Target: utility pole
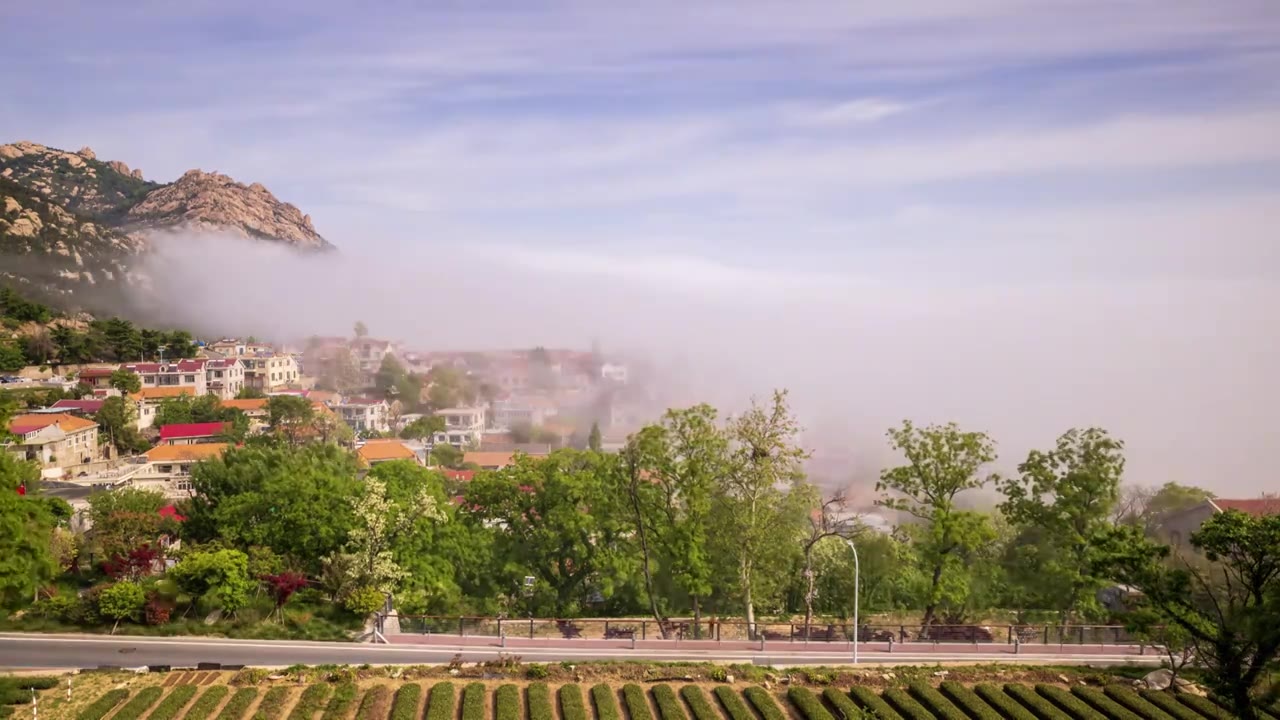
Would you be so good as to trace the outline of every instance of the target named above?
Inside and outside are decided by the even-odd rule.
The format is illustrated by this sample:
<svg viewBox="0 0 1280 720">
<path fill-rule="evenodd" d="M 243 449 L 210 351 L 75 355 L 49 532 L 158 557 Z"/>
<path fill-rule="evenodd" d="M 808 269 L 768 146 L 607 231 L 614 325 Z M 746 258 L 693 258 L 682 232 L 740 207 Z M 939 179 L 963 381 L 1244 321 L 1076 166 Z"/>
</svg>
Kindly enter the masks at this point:
<svg viewBox="0 0 1280 720">
<path fill-rule="evenodd" d="M 858 659 L 858 644 L 860 632 L 859 619 L 859 606 L 860 564 L 856 548 L 852 540 L 848 538 L 844 538 L 845 542 L 852 552 L 855 562 L 854 610 L 853 611 L 854 627 L 853 650 L 853 663 L 857 665 Z"/>
</svg>

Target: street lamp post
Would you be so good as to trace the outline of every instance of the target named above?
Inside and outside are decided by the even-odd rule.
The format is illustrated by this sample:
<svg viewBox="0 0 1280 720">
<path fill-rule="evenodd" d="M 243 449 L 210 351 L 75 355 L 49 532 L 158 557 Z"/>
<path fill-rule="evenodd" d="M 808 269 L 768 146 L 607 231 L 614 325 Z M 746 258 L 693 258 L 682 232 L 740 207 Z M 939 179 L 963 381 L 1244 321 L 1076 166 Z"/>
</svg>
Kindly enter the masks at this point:
<svg viewBox="0 0 1280 720">
<path fill-rule="evenodd" d="M 859 605 L 860 565 L 858 556 L 855 545 L 851 539 L 845 537 L 845 541 L 853 554 L 855 565 L 854 611 L 853 612 L 854 626 L 853 651 L 853 663 L 857 665 L 858 659 L 858 644 L 860 632 L 859 619 Z"/>
</svg>

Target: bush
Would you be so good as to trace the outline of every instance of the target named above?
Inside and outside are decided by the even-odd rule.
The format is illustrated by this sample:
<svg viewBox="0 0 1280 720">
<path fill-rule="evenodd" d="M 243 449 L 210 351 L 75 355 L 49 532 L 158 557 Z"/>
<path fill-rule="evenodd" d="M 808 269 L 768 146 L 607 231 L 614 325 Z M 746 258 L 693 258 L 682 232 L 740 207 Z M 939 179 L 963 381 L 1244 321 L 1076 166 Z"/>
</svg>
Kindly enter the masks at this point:
<svg viewBox="0 0 1280 720">
<path fill-rule="evenodd" d="M 1179 703 L 1174 695 L 1163 691 L 1144 690 L 1139 693 L 1141 698 L 1178 720 L 1205 720 L 1202 716 L 1187 706 Z"/>
<path fill-rule="evenodd" d="M 975 695 L 997 711 L 1006 720 L 1037 720 L 1036 716 L 1018 702 L 1005 693 L 997 686 L 985 683 L 976 685 L 973 690 Z M 945 693 L 948 685 L 953 683 L 943 683 L 942 688 Z"/>
<path fill-rule="evenodd" d="M 461 720 L 485 720 L 485 686 L 477 681 L 464 686 L 462 698 Z"/>
<path fill-rule="evenodd" d="M 730 687 L 726 686 L 719 686 L 713 691 L 728 716 L 730 720 L 754 720 L 754 715 L 742 700 L 741 696 Z"/>
<path fill-rule="evenodd" d="M 408 683 L 400 687 L 396 692 L 390 715 L 390 720 L 416 720 L 418 706 L 421 696 L 421 685 L 414 683 Z M 499 715 L 498 720 L 505 720 Z"/>
<path fill-rule="evenodd" d="M 357 616 L 364 617 L 375 613 L 382 609 L 386 601 L 386 595 L 376 588 L 369 586 L 364 586 L 351 591 L 343 600 L 343 607 Z"/>
<path fill-rule="evenodd" d="M 289 720 L 312 720 L 317 712 L 323 709 L 329 693 L 329 686 L 325 684 L 313 684 L 304 689 L 297 703 L 289 714 Z"/>
<path fill-rule="evenodd" d="M 624 704 L 626 705 L 630 720 L 654 720 L 645 697 L 644 692 L 637 684 L 627 684 L 622 688 Z M 541 720 L 530 712 L 530 720 Z"/>
<path fill-rule="evenodd" d="M 207 720 L 229 691 L 229 687 L 222 685 L 214 685 L 204 692 L 188 710 L 184 716 L 183 720 Z"/>
<path fill-rule="evenodd" d="M 291 688 L 284 686 L 277 686 L 269 689 L 264 695 L 260 704 L 253 716 L 254 720 L 278 720 L 282 717 L 284 707 L 289 698 Z"/>
<path fill-rule="evenodd" d="M 348 716 L 351 706 L 355 703 L 358 693 L 358 687 L 352 682 L 346 681 L 340 683 L 335 687 L 333 695 L 330 699 L 322 716 L 322 720 L 340 720 Z"/>
<path fill-rule="evenodd" d="M 763 720 L 786 720 L 786 717 L 772 697 L 767 691 L 758 686 L 749 686 L 744 692 L 745 699 L 759 712 Z"/>
<path fill-rule="evenodd" d="M 708 678 L 713 681 L 718 682 L 727 682 L 728 678 L 728 673 L 727 669 L 721 666 L 713 666 L 708 673 Z"/>
<path fill-rule="evenodd" d="M 163 692 L 163 688 L 156 686 L 152 686 L 143 689 L 123 706 L 113 717 L 119 720 L 137 720 L 158 700 Z"/>
<path fill-rule="evenodd" d="M 694 685 L 687 685 L 681 688 L 680 693 L 691 710 L 694 720 L 720 720 L 720 716 L 710 704 L 704 692 L 698 687 Z"/>
<path fill-rule="evenodd" d="M 173 606 L 153 590 L 147 594 L 143 612 L 143 620 L 146 625 L 155 626 L 167 624 L 170 620 Z"/>
<path fill-rule="evenodd" d="M 596 720 L 620 720 L 620 714 L 615 694 L 610 686 L 603 684 L 598 684 L 591 688 L 590 692 L 595 711 Z M 504 720 L 500 713 L 497 720 Z"/>
<path fill-rule="evenodd" d="M 861 720 L 872 716 L 854 704 L 848 695 L 835 688 L 826 688 L 823 692 L 823 696 L 835 711 L 834 715 L 841 720 Z"/>
<path fill-rule="evenodd" d="M 1106 696 L 1101 689 L 1082 687 L 1073 687 L 1071 693 L 1111 720 L 1145 720 L 1142 716 L 1134 713 Z"/>
<path fill-rule="evenodd" d="M 1210 700 L 1202 697 L 1186 694 L 1180 694 L 1176 696 L 1178 700 L 1210 720 L 1232 720 L 1233 716 L 1231 713 Z"/>
<path fill-rule="evenodd" d="M 258 689 L 251 687 L 238 689 L 218 715 L 216 720 L 242 720 L 248 708 L 256 698 L 258 694 Z"/>
<path fill-rule="evenodd" d="M 452 720 L 454 716 L 454 686 L 452 682 L 444 681 L 434 685 L 429 692 L 427 709 L 424 720 Z"/>
<path fill-rule="evenodd" d="M 901 715 L 909 720 L 933 720 L 933 715 L 924 707 L 911 697 L 907 691 L 899 688 L 892 688 L 887 690 L 882 694 L 883 698 L 899 711 Z"/>
<path fill-rule="evenodd" d="M 106 693 L 80 712 L 77 716 L 77 720 L 99 720 L 114 708 L 128 696 L 128 691 L 124 689 L 115 689 Z"/>
<path fill-rule="evenodd" d="M 916 682 L 909 685 L 909 693 L 929 710 L 939 720 L 968 720 L 968 716 L 953 704 L 936 689 L 930 685 L 922 682 Z"/>
<path fill-rule="evenodd" d="M 1172 716 L 1144 700 L 1131 688 L 1120 685 L 1109 685 L 1102 692 L 1110 699 L 1141 718 L 1148 720 L 1176 720 Z"/>
<path fill-rule="evenodd" d="M 71 622 L 70 618 L 81 600 L 77 596 L 60 594 L 37 601 L 29 608 L 26 614 L 33 617 L 64 622 Z"/>
<path fill-rule="evenodd" d="M 822 704 L 821 700 L 808 689 L 800 686 L 792 685 L 788 690 L 787 697 L 807 720 L 835 720 Z M 696 720 L 704 720 L 702 717 Z"/>
<path fill-rule="evenodd" d="M 547 667 L 543 664 L 534 663 L 527 666 L 525 672 L 526 678 L 532 680 L 539 680 L 547 678 L 549 673 Z"/>
<path fill-rule="evenodd" d="M 1071 716 L 1058 709 L 1055 705 L 1039 695 L 1031 688 L 1023 685 L 1013 684 L 1005 684 L 1004 689 L 1007 694 L 1021 703 L 1041 720 L 1071 720 Z"/>
<path fill-rule="evenodd" d="M 971 690 L 954 681 L 946 681 L 941 684 L 939 689 L 941 693 L 970 717 L 976 720 L 1001 720 L 1001 714 L 989 706 Z"/>
<path fill-rule="evenodd" d="M 1035 686 L 1035 691 L 1074 718 L 1088 718 L 1098 715 L 1086 703 L 1074 696 L 1068 691 L 1058 687 L 1041 683 Z"/>
<path fill-rule="evenodd" d="M 854 686 L 850 691 L 850 695 L 858 705 L 882 720 L 905 720 L 902 716 L 878 695 L 873 691 L 863 687 Z"/>
<path fill-rule="evenodd" d="M 356 715 L 356 720 L 386 720 L 391 700 L 391 691 L 386 685 L 379 685 L 371 688 L 365 693 Z M 481 694 L 481 706 L 483 709 L 483 688 Z M 479 719 L 483 720 L 483 710 Z"/>
<path fill-rule="evenodd" d="M 140 618 L 146 601 L 146 594 L 140 585 L 132 582 L 118 582 L 102 590 L 98 599 L 98 610 L 106 618 L 117 621 L 129 619 L 135 620 Z"/>
<path fill-rule="evenodd" d="M 499 687 L 495 693 L 495 712 L 496 720 L 522 720 L 520 715 L 519 688 L 512 684 L 506 684 Z"/>
<path fill-rule="evenodd" d="M 559 688 L 558 695 L 560 704 L 562 720 L 587 720 L 581 687 L 576 684 L 567 684 Z M 468 720 L 465 716 L 462 720 Z M 481 717 L 475 720 L 483 720 Z"/>
<path fill-rule="evenodd" d="M 177 715 L 188 703 L 195 694 L 198 688 L 194 685 L 179 685 L 172 690 L 159 704 L 149 717 L 149 720 L 173 720 Z"/>
</svg>

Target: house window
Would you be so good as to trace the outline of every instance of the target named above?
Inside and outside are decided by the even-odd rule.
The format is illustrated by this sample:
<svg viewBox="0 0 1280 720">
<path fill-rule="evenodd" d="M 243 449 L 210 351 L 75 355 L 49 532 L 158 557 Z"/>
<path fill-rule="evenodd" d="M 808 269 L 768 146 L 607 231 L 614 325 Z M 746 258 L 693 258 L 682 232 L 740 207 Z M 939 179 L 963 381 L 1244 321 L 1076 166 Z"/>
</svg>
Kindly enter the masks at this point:
<svg viewBox="0 0 1280 720">
<path fill-rule="evenodd" d="M 176 489 L 181 490 L 188 491 L 192 489 L 192 484 L 190 480 L 184 479 L 176 482 Z"/>
<path fill-rule="evenodd" d="M 186 375 L 184 379 L 185 383 L 190 384 L 194 384 L 196 380 L 194 375 Z"/>
</svg>

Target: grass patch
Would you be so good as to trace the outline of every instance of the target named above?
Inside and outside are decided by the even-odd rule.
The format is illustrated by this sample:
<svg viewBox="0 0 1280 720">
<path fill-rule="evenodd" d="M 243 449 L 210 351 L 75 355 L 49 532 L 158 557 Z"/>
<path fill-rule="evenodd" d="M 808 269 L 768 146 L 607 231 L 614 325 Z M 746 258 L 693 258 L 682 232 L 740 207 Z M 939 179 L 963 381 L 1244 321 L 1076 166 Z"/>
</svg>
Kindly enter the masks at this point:
<svg viewBox="0 0 1280 720">
<path fill-rule="evenodd" d="M 418 704 L 421 698 L 422 685 L 415 683 L 408 683 L 401 686 L 396 692 L 390 715 L 390 720 L 416 720 Z M 498 720 L 504 720 L 500 715 Z"/>
<path fill-rule="evenodd" d="M 425 714 L 425 720 L 452 720 L 454 716 L 454 684 L 448 681 L 435 684 L 429 692 L 427 710 Z"/>
<path fill-rule="evenodd" d="M 386 685 L 378 685 L 371 688 L 364 694 L 356 716 L 357 720 L 386 720 L 391 703 L 391 691 Z M 483 719 L 483 697 L 481 701 L 482 707 L 481 718 Z"/>
<path fill-rule="evenodd" d="M 720 720 L 720 716 L 711 705 L 702 689 L 694 685 L 684 685 L 679 692 L 692 712 L 694 720 Z M 598 717 L 597 720 L 605 720 Z"/>
<path fill-rule="evenodd" d="M 141 690 L 121 708 L 113 717 L 119 720 L 137 720 L 158 700 L 163 693 L 163 688 L 155 685 Z"/>
<path fill-rule="evenodd" d="M 1179 701 L 1207 718 L 1211 720 L 1232 720 L 1234 716 L 1229 712 L 1209 699 L 1193 695 L 1185 694 L 1180 694 L 1176 696 Z"/>
<path fill-rule="evenodd" d="M 271 687 L 264 695 L 261 702 L 254 714 L 254 720 L 280 720 L 284 707 L 288 701 L 291 688 L 284 686 Z"/>
<path fill-rule="evenodd" d="M 114 708 L 128 696 L 128 691 L 124 689 L 115 689 L 106 693 L 80 712 L 77 716 L 77 720 L 99 720 Z"/>
<path fill-rule="evenodd" d="M 325 684 L 313 684 L 304 689 L 297 703 L 289 714 L 289 720 L 312 720 L 316 714 L 323 709 L 329 694 L 329 686 Z"/>
<path fill-rule="evenodd" d="M 1111 720 L 1144 720 L 1144 718 L 1128 709 L 1105 695 L 1103 691 L 1097 688 L 1073 687 L 1071 693 Z"/>
<path fill-rule="evenodd" d="M 908 692 L 923 705 L 939 720 L 969 720 L 967 715 L 932 686 L 924 683 L 914 683 L 909 686 Z"/>
<path fill-rule="evenodd" d="M 720 686 L 715 688 L 713 692 L 731 720 L 754 720 L 754 716 L 750 709 L 746 706 L 741 697 L 734 689 L 728 686 Z"/>
<path fill-rule="evenodd" d="M 206 690 L 187 711 L 183 720 L 207 720 L 230 691 L 229 687 L 222 685 L 215 685 Z"/>
<path fill-rule="evenodd" d="M 1040 720 L 1071 720 L 1071 716 L 1058 709 L 1055 705 L 1039 695 L 1028 686 L 1013 684 L 1005 684 L 1004 691 L 1027 708 Z"/>
<path fill-rule="evenodd" d="M 567 684 L 559 688 L 558 695 L 560 704 L 562 720 L 587 720 L 582 691 L 578 684 Z M 463 720 L 468 720 L 465 716 Z"/>
<path fill-rule="evenodd" d="M 902 716 L 881 697 L 872 690 L 860 686 L 856 686 L 850 689 L 850 695 L 859 706 L 881 720 L 905 720 Z"/>
<path fill-rule="evenodd" d="M 198 690 L 196 685 L 179 685 L 172 690 L 160 703 L 150 715 L 148 720 L 173 720 L 177 715 L 188 703 Z"/>
<path fill-rule="evenodd" d="M 790 701 L 807 720 L 834 720 L 833 716 L 823 705 L 821 700 L 813 692 L 806 688 L 797 686 L 793 686 L 788 689 L 787 696 Z"/>
<path fill-rule="evenodd" d="M 591 688 L 590 694 L 595 710 L 596 720 L 620 720 L 621 716 L 614 691 L 608 684 L 598 684 Z M 496 720 L 504 720 L 500 713 Z"/>
<path fill-rule="evenodd" d="M 942 694 L 971 717 L 977 720 L 1001 720 L 1002 716 L 998 709 L 994 709 L 989 705 L 972 690 L 954 681 L 943 681 L 939 689 Z M 1029 716 L 1026 720 L 1033 720 Z M 1014 720 L 1023 720 L 1021 717 Z"/>
<path fill-rule="evenodd" d="M 933 715 L 910 695 L 907 691 L 900 688 L 891 688 L 882 693 L 882 697 L 896 709 L 906 720 L 934 720 Z"/>
<path fill-rule="evenodd" d="M 463 688 L 462 699 L 461 720 L 484 720 L 485 710 L 485 699 L 486 691 L 484 685 L 474 681 Z"/>
<path fill-rule="evenodd" d="M 216 720 L 241 720 L 249 707 L 258 695 L 258 689 L 250 687 L 238 689 L 216 718 Z"/>
<path fill-rule="evenodd" d="M 554 714 L 551 702 L 550 690 L 547 684 L 543 682 L 536 682 L 529 685 L 526 692 L 528 715 L 529 720 L 554 720 Z"/>
<path fill-rule="evenodd" d="M 322 720 L 341 720 L 349 715 L 357 697 L 359 690 L 353 682 L 343 682 L 336 686 L 322 716 Z"/>
<path fill-rule="evenodd" d="M 1059 687 L 1045 684 L 1037 684 L 1034 689 L 1041 696 L 1047 699 L 1071 717 L 1077 720 L 1092 720 L 1102 717 L 1099 713 L 1088 706 L 1085 702 L 1074 696 L 1070 692 Z"/>
<path fill-rule="evenodd" d="M 1202 716 L 1189 707 L 1180 703 L 1174 695 L 1163 691 L 1145 690 L 1139 693 L 1140 697 L 1166 713 L 1177 720 L 1205 720 Z"/>
<path fill-rule="evenodd" d="M 786 716 L 770 694 L 760 686 L 752 686 L 745 689 L 743 694 L 747 701 L 751 704 L 764 720 L 786 720 Z"/>
<path fill-rule="evenodd" d="M 496 720 L 522 720 L 520 716 L 519 688 L 513 684 L 504 684 L 498 688 L 495 694 L 495 712 Z M 393 716 L 392 720 L 397 720 Z"/>
<path fill-rule="evenodd" d="M 689 720 L 671 686 L 666 684 L 654 685 L 651 691 L 661 720 Z M 575 720 L 571 718 L 564 718 L 561 720 Z"/>
</svg>

